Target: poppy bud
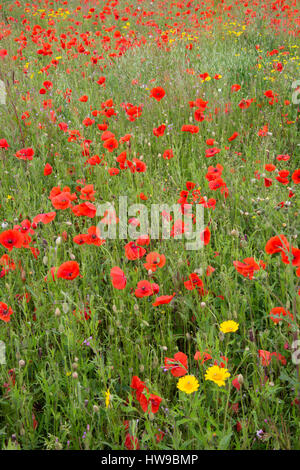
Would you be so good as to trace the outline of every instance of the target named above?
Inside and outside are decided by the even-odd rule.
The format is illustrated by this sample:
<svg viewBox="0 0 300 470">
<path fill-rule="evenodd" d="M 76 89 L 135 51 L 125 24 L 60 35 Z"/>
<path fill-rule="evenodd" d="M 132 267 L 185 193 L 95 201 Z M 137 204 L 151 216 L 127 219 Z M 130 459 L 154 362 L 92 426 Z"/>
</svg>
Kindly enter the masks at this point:
<svg viewBox="0 0 300 470">
<path fill-rule="evenodd" d="M 62 238 L 59 236 L 56 240 L 55 242 L 57 246 L 61 244 L 62 242 Z"/>
<path fill-rule="evenodd" d="M 241 374 L 240 373 L 237 377 L 238 381 L 240 385 L 243 385 L 244 381 L 243 375 Z"/>
<path fill-rule="evenodd" d="M 26 363 L 25 362 L 25 361 L 21 359 L 19 362 L 19 367 L 22 368 L 24 367 Z"/>
<path fill-rule="evenodd" d="M 66 313 L 69 311 L 69 305 L 65 302 L 64 304 L 63 302 L 62 309 L 63 307 L 63 312 Z"/>
<path fill-rule="evenodd" d="M 238 237 L 239 235 L 239 234 L 238 230 L 234 229 L 233 229 L 230 234 L 235 237 Z"/>
<path fill-rule="evenodd" d="M 56 308 L 55 312 L 55 316 L 58 317 L 62 314 L 61 313 L 59 308 Z"/>
</svg>

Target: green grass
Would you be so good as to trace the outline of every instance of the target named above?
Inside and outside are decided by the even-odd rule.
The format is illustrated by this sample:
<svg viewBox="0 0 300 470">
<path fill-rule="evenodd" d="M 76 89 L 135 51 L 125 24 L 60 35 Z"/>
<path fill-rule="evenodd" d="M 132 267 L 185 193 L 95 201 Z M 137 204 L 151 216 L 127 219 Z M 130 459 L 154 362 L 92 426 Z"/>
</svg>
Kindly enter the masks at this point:
<svg viewBox="0 0 300 470">
<path fill-rule="evenodd" d="M 10 253 L 0 244 L 0 257 L 8 252 L 18 268 L 0 278 L 0 300 L 13 308 L 10 323 L 0 322 L 0 339 L 6 345 L 6 362 L 0 365 L 0 449 L 124 449 L 126 433 L 138 438 L 140 449 L 299 449 L 299 406 L 291 403 L 299 397 L 299 367 L 292 362 L 291 343 L 298 337 L 299 283 L 294 265 L 282 263 L 280 254 L 266 255 L 265 244 L 272 237 L 283 233 L 296 248 L 299 229 L 299 189 L 290 178 L 299 165 L 299 139 L 298 106 L 292 103 L 292 82 L 299 78 L 299 40 L 286 32 L 265 27 L 276 14 L 269 7 L 265 21 L 258 6 L 257 18 L 247 27 L 243 11 L 232 8 L 234 26 L 223 11 L 221 25 L 214 16 L 212 33 L 195 29 L 196 40 L 185 40 L 179 33 L 168 37 L 177 41 L 160 48 L 148 35 L 158 36 L 156 28 L 135 24 L 137 18 L 129 16 L 130 27 L 108 15 L 104 26 L 116 25 L 124 37 L 132 28 L 139 39 L 144 34 L 148 43 L 128 50 L 120 58 L 109 57 L 103 46 L 95 31 L 102 30 L 102 23 L 83 18 L 89 7 L 75 15 L 74 10 L 82 2 L 74 1 L 68 4 L 70 17 L 83 22 L 75 27 L 79 34 L 90 31 L 95 43 L 84 46 L 92 53 L 96 48 L 105 58 L 93 66 L 88 55 L 68 56 L 65 50 L 56 51 L 60 43 L 53 42 L 53 56 L 36 55 L 39 45 L 33 42 L 29 31 L 23 61 L 12 59 L 19 46 L 14 39 L 26 30 L 21 17 L 25 7 L 9 9 L 10 2 L 4 2 L 1 11 L 3 24 L 10 23 L 12 34 L 0 40 L 0 48 L 8 49 L 8 56 L 0 60 L 0 79 L 5 81 L 8 94 L 6 105 L 0 105 L 0 138 L 8 139 L 9 149 L 0 149 L 0 219 L 3 231 L 37 215 L 55 210 L 48 195 L 54 186 L 69 186 L 73 194 L 81 179 L 95 187 L 95 203 L 114 202 L 118 213 L 118 196 L 128 196 L 128 204 L 139 203 L 138 195 L 142 192 L 149 197 L 145 204 L 150 211 L 151 204 L 175 204 L 188 181 L 194 182 L 203 195 L 217 200 L 215 210 L 205 208 L 205 226 L 210 222 L 211 241 L 199 251 L 186 251 L 185 240 L 151 240 L 147 252 L 156 251 L 166 256 L 166 265 L 149 277 L 143 265 L 145 258 L 131 262 L 125 258 L 124 246 L 129 240 L 108 240 L 100 247 L 74 244 L 73 237 L 99 222 L 99 218 L 76 217 L 70 210 L 58 210 L 54 221 L 47 225 L 39 224 L 31 240 L 40 253 L 36 260 L 27 248 L 15 249 Z M 88 166 L 79 142 L 68 142 L 68 136 L 58 128 L 58 122 L 69 122 L 69 129 L 78 129 L 86 139 L 91 139 L 90 155 L 103 155 L 108 168 L 118 166 L 115 159 L 127 146 L 121 146 L 111 154 L 104 150 L 96 124 L 85 128 L 81 122 L 110 97 L 119 115 L 106 120 L 118 139 L 126 133 L 133 134 L 127 158 L 142 157 L 148 171 L 140 174 L 123 171 L 111 177 L 104 165 Z M 163 370 L 164 360 L 180 350 L 188 356 L 189 374 L 197 376 L 200 386 L 192 396 L 177 390 L 177 379 Z M 150 391 L 163 399 L 157 414 L 143 412 L 130 387 L 134 374 L 145 382 Z M 154 297 L 138 299 L 134 294 L 138 281 L 148 279 L 160 286 L 159 295 L 177 294 L 170 304 L 152 307 Z M 223 355 L 227 356 L 230 376 L 223 388 L 204 379 L 206 368 Z M 71 281 L 49 281 L 51 268 L 72 259 L 79 263 L 81 276 Z M 222 176 L 230 192 L 226 200 L 219 191 L 211 191 L 205 177 L 208 167 L 219 163 L 224 167 Z M 232 261 L 248 258 L 264 261 L 268 265 L 250 280 L 237 273 Z M 24 12 L 31 27 L 54 28 L 57 38 L 75 24 L 61 18 L 50 27 L 47 19 Z M 207 100 L 211 121 L 195 122 L 189 103 L 198 97 Z M 183 286 L 190 273 L 200 269 L 207 294 L 201 297 Z M 272 323 L 269 316 L 270 309 L 282 306 L 294 314 L 292 325 Z M 290 171 L 289 185 L 282 185 L 263 169 L 268 162 Z M 113 289 L 109 270 L 118 265 L 128 278 L 125 290 Z M 128 102 L 143 106 L 142 116 L 134 122 L 128 121 L 120 105 Z M 259 349 L 283 354 L 288 362 L 284 365 L 274 359 L 264 368 L 258 356 Z M 230 319 L 239 323 L 238 332 L 226 335 L 220 333 L 219 324 Z M 212 158 L 205 158 L 207 138 L 214 138 L 221 152 Z M 17 159 L 14 153 L 24 147 L 32 147 L 36 153 L 30 162 Z M 173 5 L 173 20 L 154 15 L 161 32 L 178 19 Z M 167 93 L 159 103 L 148 97 L 153 86 L 162 86 Z M 42 110 L 43 100 L 51 98 L 57 118 L 56 124 L 49 119 L 49 110 Z M 202 365 L 194 360 L 194 353 L 209 350 L 213 359 Z M 153 128 L 163 123 L 172 124 L 163 137 L 154 137 Z M 182 124 L 198 124 L 200 133 L 193 135 L 181 132 Z M 91 319 L 82 321 L 72 313 L 83 309 L 88 304 Z M 271 89 L 278 94 L 278 103 L 269 104 L 264 92 Z M 274 184 L 269 187 L 255 177 L 254 171 L 272 178 Z M 44 80 L 51 80 L 54 88 L 45 95 L 39 95 Z M 238 105 L 242 98 L 256 98 L 250 107 L 242 111 Z M 223 77 L 203 82 L 196 76 L 205 72 Z M 58 56 L 58 67 L 50 67 L 48 76 L 39 71 Z M 232 379 L 241 374 L 244 379 L 239 391 L 232 386 Z M 282 74 L 272 69 L 274 59 L 285 64 Z M 173 148 L 174 158 L 166 161 L 161 155 L 168 148 Z M 270 134 L 261 138 L 256 134 L 267 123 Z M 46 163 L 52 164 L 53 174 L 44 177 L 43 170 Z M 63 95 L 67 88 L 72 90 L 72 100 L 68 104 Z M 100 87 L 96 82 L 101 75 L 106 76 L 106 88 Z M 276 156 L 289 153 L 290 161 L 277 162 Z M 243 86 L 238 93 L 230 93 L 233 83 Z M 236 130 L 241 135 L 231 143 L 227 140 Z M 104 404 L 107 388 L 111 394 L 109 407 Z M 147 11 L 160 8 L 147 3 L 141 6 Z M 80 103 L 77 98 L 86 94 L 90 98 L 87 103 Z M 209 278 L 205 274 L 208 265 L 216 269 Z M 8 382 L 11 368 L 15 375 L 15 385 Z M 30 294 L 30 302 L 16 298 L 26 293 Z M 114 32 L 104 32 L 115 45 Z M 155 438 L 160 429 L 165 434 L 160 442 Z M 279 50 L 278 56 L 267 56 L 274 48 Z M 27 102 L 22 99 L 29 90 L 31 99 Z M 230 113 L 223 112 L 228 102 L 232 108 Z M 26 110 L 31 115 L 24 121 L 21 117 Z M 118 6 L 125 16 L 125 1 Z M 295 196 L 289 199 L 289 188 L 293 188 Z M 18 23 L 7 19 L 10 15 L 19 19 Z M 292 203 L 278 209 L 281 201 Z M 239 37 L 229 31 L 244 31 Z M 56 240 L 67 231 L 67 239 Z M 186 69 L 194 69 L 195 75 L 187 74 Z M 103 122 L 100 116 L 92 118 L 98 123 Z M 263 429 L 263 435 L 260 439 L 256 432 Z M 231 407 L 239 403 L 238 413 Z M 90 338 L 90 347 L 83 343 Z"/>
</svg>

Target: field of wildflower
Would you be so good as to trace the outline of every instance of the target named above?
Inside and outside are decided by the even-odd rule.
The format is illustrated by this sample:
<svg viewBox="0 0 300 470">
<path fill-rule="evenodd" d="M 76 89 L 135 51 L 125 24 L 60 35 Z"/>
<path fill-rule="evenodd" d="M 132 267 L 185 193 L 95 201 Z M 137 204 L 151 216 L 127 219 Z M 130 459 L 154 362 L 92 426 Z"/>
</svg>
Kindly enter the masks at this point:
<svg viewBox="0 0 300 470">
<path fill-rule="evenodd" d="M 299 449 L 300 373 L 299 313 L 300 309 L 299 188 L 300 179 L 299 108 L 300 99 L 299 10 L 296 0 L 135 0 L 29 0 L 0 2 L 0 450 L 51 450 L 248 450 Z M 155 226 L 153 207 L 159 210 Z"/>
</svg>

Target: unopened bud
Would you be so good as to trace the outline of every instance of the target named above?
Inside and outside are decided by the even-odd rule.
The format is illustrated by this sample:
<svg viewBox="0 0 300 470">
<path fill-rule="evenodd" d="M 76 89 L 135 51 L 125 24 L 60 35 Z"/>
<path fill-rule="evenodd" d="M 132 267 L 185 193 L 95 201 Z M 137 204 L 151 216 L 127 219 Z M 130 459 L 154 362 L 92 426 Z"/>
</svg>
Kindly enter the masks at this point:
<svg viewBox="0 0 300 470">
<path fill-rule="evenodd" d="M 61 312 L 59 308 L 57 307 L 55 311 L 55 316 L 58 317 L 61 315 Z"/>
<path fill-rule="evenodd" d="M 55 243 L 57 246 L 61 244 L 62 242 L 62 237 L 58 237 L 55 242 Z"/>
<path fill-rule="evenodd" d="M 237 377 L 237 379 L 240 385 L 243 385 L 244 381 L 243 375 L 241 374 L 240 373 Z"/>
</svg>

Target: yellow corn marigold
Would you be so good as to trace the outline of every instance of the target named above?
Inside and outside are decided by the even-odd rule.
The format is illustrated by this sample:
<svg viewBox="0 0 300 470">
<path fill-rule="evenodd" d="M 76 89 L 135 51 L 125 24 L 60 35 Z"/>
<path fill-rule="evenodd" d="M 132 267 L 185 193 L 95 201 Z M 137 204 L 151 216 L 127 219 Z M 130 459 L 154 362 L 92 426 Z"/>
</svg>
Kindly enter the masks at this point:
<svg viewBox="0 0 300 470">
<path fill-rule="evenodd" d="M 239 324 L 234 321 L 230 320 L 226 321 L 224 321 L 224 322 L 220 324 L 220 330 L 224 333 L 228 333 L 237 331 L 239 327 Z"/>
<path fill-rule="evenodd" d="M 182 391 L 188 394 L 190 394 L 198 390 L 199 386 L 199 383 L 195 376 L 191 375 L 187 375 L 185 376 L 180 378 L 177 384 L 177 388 Z"/>
<path fill-rule="evenodd" d="M 213 366 L 207 369 L 205 376 L 205 380 L 209 380 L 214 382 L 215 383 L 220 387 L 221 386 L 225 386 L 225 381 L 229 376 L 230 378 L 230 372 L 229 374 L 228 369 L 220 367 L 216 365 Z"/>
</svg>

